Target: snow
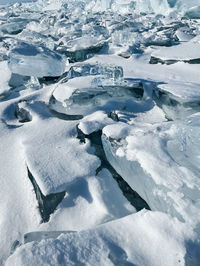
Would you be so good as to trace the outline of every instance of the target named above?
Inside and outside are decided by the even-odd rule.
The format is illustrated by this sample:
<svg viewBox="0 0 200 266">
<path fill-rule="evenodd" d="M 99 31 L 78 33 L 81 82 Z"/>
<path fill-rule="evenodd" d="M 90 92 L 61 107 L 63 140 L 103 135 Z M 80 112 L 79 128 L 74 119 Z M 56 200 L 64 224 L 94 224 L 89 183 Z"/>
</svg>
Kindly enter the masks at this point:
<svg viewBox="0 0 200 266">
<path fill-rule="evenodd" d="M 192 243 L 186 250 L 185 243 L 189 242 L 189 238 L 191 234 L 182 223 L 175 219 L 170 219 L 167 215 L 157 212 L 149 212 L 144 210 L 134 215 L 130 215 L 118 220 L 104 224 L 96 228 L 76 233 L 66 233 L 61 235 L 56 239 L 52 239 L 29 243 L 17 249 L 16 253 L 9 258 L 6 265 L 18 266 L 31 264 L 32 265 L 79 265 L 83 264 L 90 265 L 144 265 L 166 266 L 171 265 L 185 265 L 184 257 L 192 263 L 196 264 L 195 258 L 192 253 L 195 251 L 191 249 Z"/>
<path fill-rule="evenodd" d="M 101 111 L 96 111 L 98 112 L 92 113 L 92 114 L 87 116 L 82 119 L 78 127 L 83 133 L 87 135 L 91 134 L 91 133 L 96 131 L 101 130 L 107 125 L 112 123 L 112 121 L 109 117 L 108 119 L 108 115 Z"/>
<path fill-rule="evenodd" d="M 151 125 L 146 124 L 144 125 L 122 126 L 117 129 L 116 126 L 109 125 L 102 130 L 104 134 L 102 138 L 105 152 L 108 160 L 113 166 L 124 178 L 132 188 L 136 190 L 146 201 L 152 210 L 157 210 L 165 212 L 177 217 L 194 228 L 199 228 L 200 218 L 198 211 L 199 207 L 200 194 L 198 189 L 200 182 L 198 175 L 198 160 L 200 155 L 196 147 L 198 143 L 200 135 L 199 126 L 199 113 L 182 122 L 175 122 Z M 119 136 L 115 133 L 119 131 Z"/>
</svg>

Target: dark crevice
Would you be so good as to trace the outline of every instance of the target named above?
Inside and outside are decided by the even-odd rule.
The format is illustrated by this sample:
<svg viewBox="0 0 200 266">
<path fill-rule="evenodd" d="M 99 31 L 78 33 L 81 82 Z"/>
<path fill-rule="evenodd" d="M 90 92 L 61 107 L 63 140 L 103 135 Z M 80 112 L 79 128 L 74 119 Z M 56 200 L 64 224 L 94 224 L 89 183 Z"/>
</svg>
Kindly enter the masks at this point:
<svg viewBox="0 0 200 266">
<path fill-rule="evenodd" d="M 19 121 L 20 123 L 24 123 L 32 121 L 32 117 L 30 113 L 30 112 L 25 109 L 21 107 L 19 107 L 18 103 L 15 109 L 15 116 Z"/>
<path fill-rule="evenodd" d="M 81 115 L 70 115 L 58 112 L 54 110 L 49 107 L 49 110 L 50 112 L 53 116 L 58 118 L 62 120 L 68 121 L 79 120 L 83 118 L 83 116 Z"/>
<path fill-rule="evenodd" d="M 140 197 L 138 193 L 131 188 L 128 184 L 115 170 L 108 161 L 105 154 L 103 147 L 101 138 L 102 134 L 102 131 L 100 130 L 96 132 L 94 132 L 88 135 L 84 134 L 77 126 L 77 137 L 80 141 L 81 143 L 85 143 L 86 139 L 89 139 L 91 143 L 91 146 L 95 148 L 95 155 L 100 159 L 101 163 L 100 167 L 96 170 L 96 174 L 97 174 L 104 168 L 108 169 L 117 183 L 123 194 L 130 203 L 135 207 L 137 211 L 139 211 L 144 208 L 150 210 L 150 208 L 146 202 Z"/>
<path fill-rule="evenodd" d="M 56 50 L 59 52 L 65 54 L 66 57 L 68 57 L 70 63 L 80 62 L 85 60 L 88 59 L 88 55 L 96 54 L 96 53 L 100 52 L 104 45 L 104 44 L 100 45 L 97 45 L 97 46 L 84 49 L 82 49 L 74 51 L 69 51 L 64 47 L 60 47 Z"/>
<path fill-rule="evenodd" d="M 200 58 L 193 59 L 187 60 L 180 60 L 168 59 L 166 60 L 152 56 L 151 57 L 149 63 L 152 64 L 157 64 L 159 63 L 169 65 L 174 64 L 178 62 L 182 62 L 190 64 L 200 64 Z"/>
<path fill-rule="evenodd" d="M 51 214 L 55 211 L 58 205 L 63 199 L 65 195 L 66 192 L 65 191 L 57 193 L 52 194 L 54 193 L 44 196 L 39 187 L 32 174 L 28 168 L 27 167 L 28 175 L 28 176 L 34 188 L 39 207 L 40 215 L 41 213 L 42 222 L 48 222 Z"/>
</svg>

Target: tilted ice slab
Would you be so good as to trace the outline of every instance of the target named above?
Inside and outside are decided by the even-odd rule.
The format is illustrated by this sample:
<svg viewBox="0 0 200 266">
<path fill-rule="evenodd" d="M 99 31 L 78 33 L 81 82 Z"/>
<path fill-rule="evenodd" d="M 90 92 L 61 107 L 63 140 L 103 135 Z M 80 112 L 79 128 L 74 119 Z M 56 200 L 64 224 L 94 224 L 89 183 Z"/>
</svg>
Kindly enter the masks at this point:
<svg viewBox="0 0 200 266">
<path fill-rule="evenodd" d="M 200 233 L 200 215 L 199 211 L 200 205 L 200 193 L 199 188 L 200 184 L 199 173 L 199 161 L 200 155 L 199 150 L 200 126 L 199 122 L 200 114 L 198 113 L 186 119 L 184 122 L 171 122 L 153 125 L 147 124 L 135 126 L 128 126 L 122 123 L 115 125 L 108 126 L 103 129 L 104 134 L 102 138 L 105 152 L 108 160 L 116 170 L 128 183 L 149 205 L 152 210 L 157 210 L 165 212 L 177 217 L 194 228 Z"/>
<path fill-rule="evenodd" d="M 117 219 L 136 212 L 135 208 L 132 206 L 124 196 L 117 183 L 113 178 L 111 174 L 107 169 L 104 169 L 95 176 L 88 176 L 79 178 L 72 184 L 67 187 L 65 197 L 51 216 L 49 222 L 41 224 L 39 230 L 73 230 L 78 231 L 87 229 L 109 221 Z"/>
<path fill-rule="evenodd" d="M 200 60 L 200 52 L 199 54 L 200 48 L 200 43 L 198 42 L 194 42 L 190 41 L 190 42 L 185 43 L 171 47 L 168 47 L 162 48 L 153 52 L 151 55 L 153 58 L 157 58 L 159 61 L 159 59 L 164 62 L 167 61 L 183 61 L 188 62 L 196 60 Z"/>
<path fill-rule="evenodd" d="M 46 195 L 53 193 L 65 191 L 69 185 L 74 182 L 79 178 L 95 175 L 96 169 L 99 167 L 100 163 L 99 159 L 86 151 L 89 147 L 89 142 L 81 146 L 78 139 L 69 136 L 74 133 L 73 132 L 72 128 L 76 126 L 56 118 L 49 123 L 45 120 L 41 123 L 37 122 L 34 127 L 30 127 L 24 140 L 26 162 L 29 169 L 35 179 L 43 194 Z"/>
<path fill-rule="evenodd" d="M 183 120 L 188 116 L 200 111 L 200 94 L 199 85 L 198 83 L 180 82 L 174 82 L 158 85 L 158 89 L 154 95 L 154 98 L 156 102 L 159 106 L 165 112 L 166 116 L 169 120 Z"/>
<path fill-rule="evenodd" d="M 26 76 L 42 77 L 47 76 L 58 76 L 62 75 L 65 69 L 65 63 L 60 55 L 44 47 L 38 47 L 31 45 L 27 43 L 21 42 L 13 49 L 11 51 L 9 55 L 9 59 L 8 63 L 10 70 L 14 73 Z"/>
<path fill-rule="evenodd" d="M 200 101 L 200 93 L 199 84 L 192 83 L 188 83 L 184 82 L 185 83 L 177 82 L 173 82 L 171 83 L 170 83 L 158 85 L 158 88 L 161 90 L 169 93 L 176 98 L 177 98 L 181 101 L 186 102 L 192 102 Z"/>
<path fill-rule="evenodd" d="M 198 250 L 192 241 L 193 235 L 185 225 L 174 218 L 171 218 L 165 214 L 156 212 L 151 212 L 144 210 L 136 214 L 130 215 L 112 222 L 106 223 L 96 228 L 79 232 L 69 233 L 64 234 L 55 239 L 47 239 L 38 242 L 36 241 L 26 244 L 18 248 L 14 254 L 10 256 L 5 265 L 10 266 L 16 265 L 19 266 L 32 264 L 33 266 L 40 265 L 95 265 L 99 266 L 124 265 L 141 265 L 146 266 L 150 265 L 159 266 L 174 266 L 178 265 L 183 266 L 187 263 L 192 263 L 190 265 L 198 265 L 199 255 Z"/>
</svg>

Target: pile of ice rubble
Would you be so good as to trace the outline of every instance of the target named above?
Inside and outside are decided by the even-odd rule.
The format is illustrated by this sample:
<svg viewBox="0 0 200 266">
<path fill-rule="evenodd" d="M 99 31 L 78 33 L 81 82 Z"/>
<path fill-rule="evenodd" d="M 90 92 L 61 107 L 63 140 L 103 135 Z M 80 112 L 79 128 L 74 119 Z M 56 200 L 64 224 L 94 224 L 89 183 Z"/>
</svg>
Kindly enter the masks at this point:
<svg viewBox="0 0 200 266">
<path fill-rule="evenodd" d="M 43 1 L 0 6 L 0 128 L 1 135 L 0 154 L 1 161 L 0 174 L 0 264 L 13 265 L 156 265 L 160 266 L 185 265 L 200 265 L 200 69 L 200 26 L 198 1 L 139 1 Z M 160 8 L 157 15 L 153 13 L 159 4 Z M 169 15 L 162 15 L 167 7 Z M 0 1 L 2 5 L 8 2 Z"/>
</svg>

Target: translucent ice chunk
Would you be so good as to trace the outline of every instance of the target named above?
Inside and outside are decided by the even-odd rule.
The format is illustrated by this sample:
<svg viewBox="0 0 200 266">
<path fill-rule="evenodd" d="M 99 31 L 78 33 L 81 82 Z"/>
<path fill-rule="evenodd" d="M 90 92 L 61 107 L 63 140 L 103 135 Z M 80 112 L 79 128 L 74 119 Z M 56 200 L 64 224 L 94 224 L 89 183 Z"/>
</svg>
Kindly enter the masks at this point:
<svg viewBox="0 0 200 266">
<path fill-rule="evenodd" d="M 81 61 L 85 60 L 89 54 L 91 54 L 99 52 L 103 46 L 105 42 L 105 40 L 100 37 L 98 37 L 85 35 L 83 36 L 69 41 L 66 46 L 60 48 L 57 50 L 64 52 L 66 56 L 68 56 L 72 62 Z"/>
<path fill-rule="evenodd" d="M 38 241 L 38 242 L 45 239 L 55 239 L 62 234 L 69 234 L 75 232 L 73 231 L 40 231 L 36 232 L 31 232 L 24 235 L 24 243 L 28 243 L 34 241 Z"/>
<path fill-rule="evenodd" d="M 5 34 L 17 34 L 22 31 L 25 26 L 26 26 L 27 22 L 26 20 L 20 19 L 15 19 L 8 23 L 6 23 L 0 26 L 0 33 Z"/>
<path fill-rule="evenodd" d="M 195 6 L 197 7 L 193 7 L 188 10 L 185 14 L 186 17 L 190 19 L 200 19 L 200 6 Z"/>
<path fill-rule="evenodd" d="M 9 67 L 13 73 L 19 74 L 22 75 L 39 77 L 48 76 L 61 76 L 65 69 L 65 65 L 63 60 L 61 56 L 58 54 L 44 47 L 38 47 L 31 45 L 27 43 L 22 42 L 20 43 L 19 43 L 17 47 L 12 50 L 11 51 L 9 55 L 9 62 L 8 60 Z"/>
<path fill-rule="evenodd" d="M 119 66 L 109 65 L 97 65 L 83 64 L 85 65 L 80 65 L 72 66 L 69 71 L 67 77 L 69 79 L 77 77 L 86 76 L 97 76 L 95 75 L 103 76 L 106 78 L 115 80 L 119 79 L 123 77 L 123 68 Z"/>
</svg>

